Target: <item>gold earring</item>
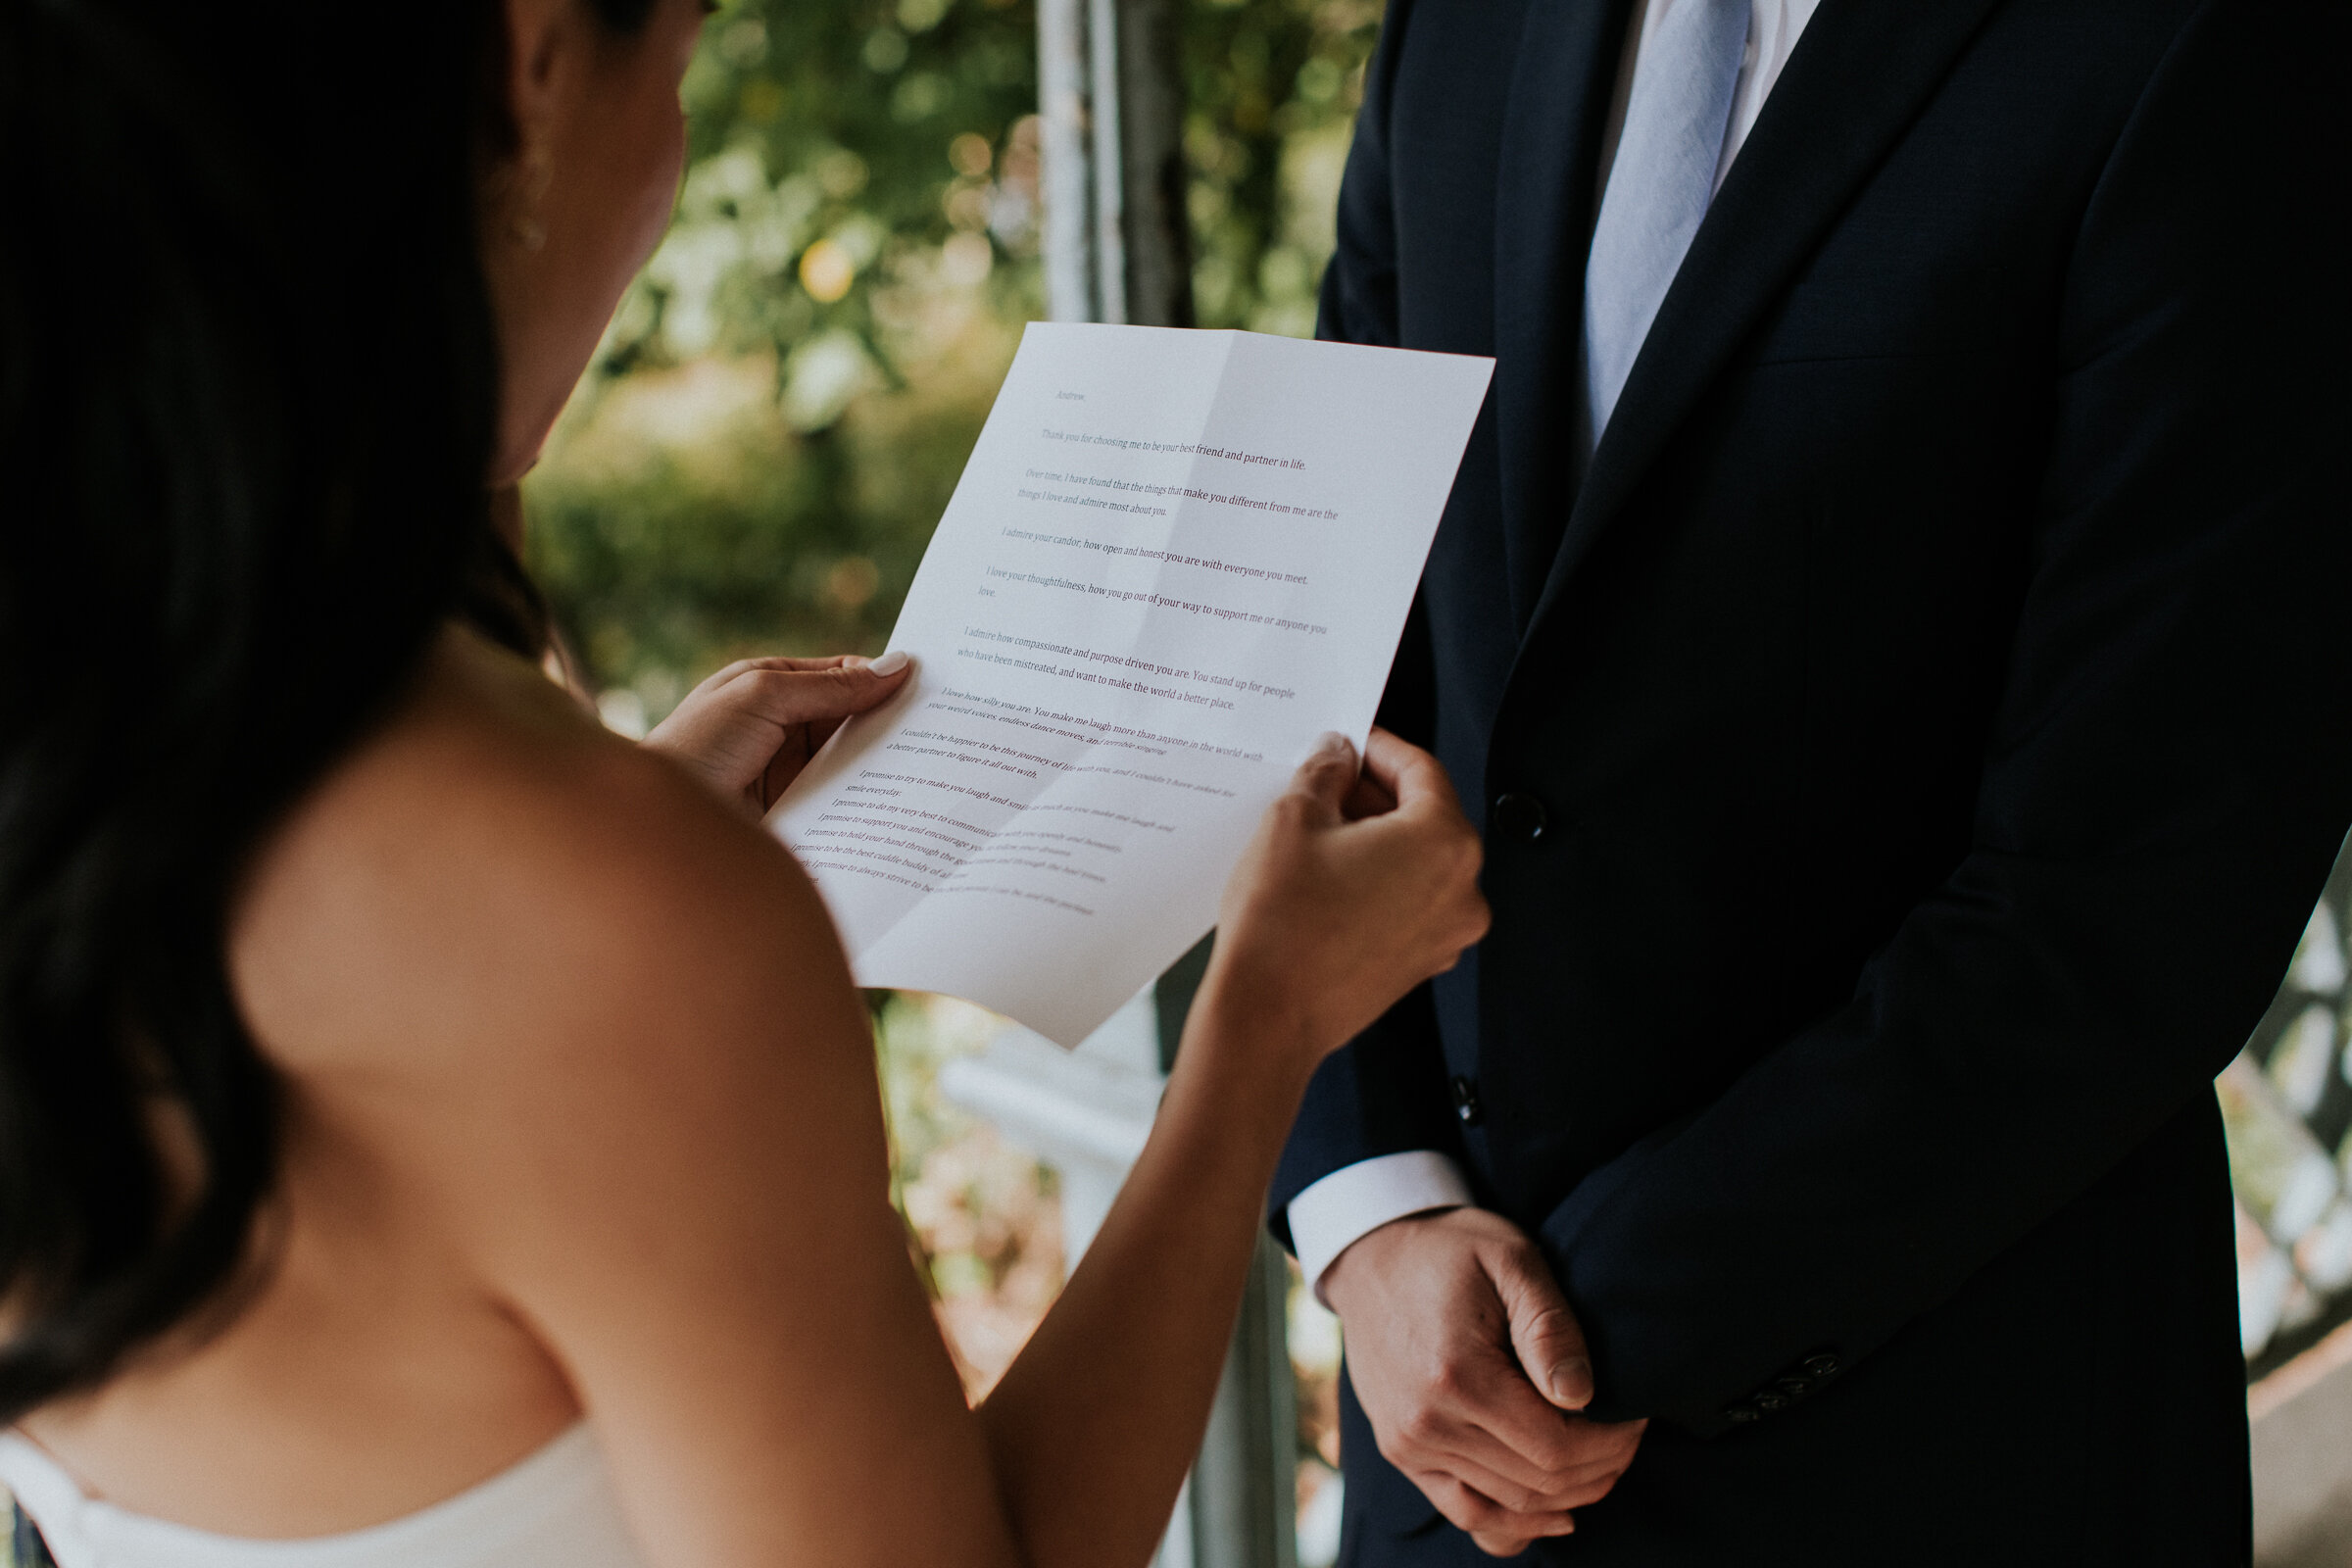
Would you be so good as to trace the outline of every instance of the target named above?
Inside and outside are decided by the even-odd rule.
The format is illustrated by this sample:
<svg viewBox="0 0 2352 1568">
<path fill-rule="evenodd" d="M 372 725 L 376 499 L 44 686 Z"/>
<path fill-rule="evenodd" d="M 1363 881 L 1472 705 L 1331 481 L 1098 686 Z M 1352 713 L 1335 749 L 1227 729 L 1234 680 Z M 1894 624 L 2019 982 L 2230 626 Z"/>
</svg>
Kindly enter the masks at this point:
<svg viewBox="0 0 2352 1568">
<path fill-rule="evenodd" d="M 544 247 L 548 234 L 538 215 L 539 204 L 552 180 L 552 163 L 543 147 L 533 145 L 526 148 L 517 160 L 511 177 L 513 201 L 509 221 L 510 236 L 525 250 L 536 252 Z"/>
</svg>

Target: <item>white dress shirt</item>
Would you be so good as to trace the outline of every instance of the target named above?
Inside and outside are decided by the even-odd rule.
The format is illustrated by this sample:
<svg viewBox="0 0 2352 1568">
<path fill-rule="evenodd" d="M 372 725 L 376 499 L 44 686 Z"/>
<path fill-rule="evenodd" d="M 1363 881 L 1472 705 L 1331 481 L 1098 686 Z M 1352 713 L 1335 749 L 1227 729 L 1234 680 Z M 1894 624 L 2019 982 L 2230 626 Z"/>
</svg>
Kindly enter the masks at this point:
<svg viewBox="0 0 2352 1568">
<path fill-rule="evenodd" d="M 1288 1205 L 1287 1214 L 1296 1252 L 1310 1288 L 1321 1298 L 1323 1274 L 1346 1249 L 1373 1229 L 1413 1214 L 1471 1204 L 1467 1179 L 1450 1157 L 1433 1151 L 1416 1150 L 1374 1157 L 1339 1169 L 1302 1190 Z M 1714 181 L 1718 191 L 1820 0 L 1751 0 L 1748 37 Z M 1642 69 L 1643 45 L 1677 0 L 1636 0 L 1602 145 L 1599 185 L 1605 190 L 1636 74 Z"/>
</svg>

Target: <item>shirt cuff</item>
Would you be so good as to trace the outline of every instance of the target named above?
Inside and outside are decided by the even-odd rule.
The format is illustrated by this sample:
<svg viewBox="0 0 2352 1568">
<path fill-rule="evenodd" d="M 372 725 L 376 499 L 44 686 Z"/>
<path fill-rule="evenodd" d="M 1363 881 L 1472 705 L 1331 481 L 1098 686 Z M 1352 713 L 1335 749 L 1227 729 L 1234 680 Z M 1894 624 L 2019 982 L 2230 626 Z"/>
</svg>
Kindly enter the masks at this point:
<svg viewBox="0 0 2352 1568">
<path fill-rule="evenodd" d="M 1291 1235 L 1305 1282 L 1320 1301 L 1322 1275 L 1346 1249 L 1366 1234 L 1396 1219 L 1434 1209 L 1473 1205 L 1474 1199 L 1459 1167 L 1448 1157 L 1434 1151 L 1416 1150 L 1374 1157 L 1340 1168 L 1305 1188 L 1286 1206 Z"/>
</svg>

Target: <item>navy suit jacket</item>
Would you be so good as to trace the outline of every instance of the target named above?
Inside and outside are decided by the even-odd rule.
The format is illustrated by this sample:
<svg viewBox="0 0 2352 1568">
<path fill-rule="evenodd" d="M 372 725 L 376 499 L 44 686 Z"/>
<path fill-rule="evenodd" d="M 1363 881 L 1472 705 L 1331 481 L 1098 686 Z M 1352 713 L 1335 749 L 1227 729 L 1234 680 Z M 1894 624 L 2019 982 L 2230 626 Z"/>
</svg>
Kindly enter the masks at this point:
<svg viewBox="0 0 2352 1568">
<path fill-rule="evenodd" d="M 1499 360 L 1391 682 L 1384 721 L 1437 751 L 1486 833 L 1493 934 L 1325 1067 L 1294 1132 L 1274 1204 L 1352 1160 L 1413 1147 L 1451 1152 L 1485 1202 L 1538 1238 L 1593 1345 L 1600 1419 L 1655 1418 L 1620 1487 L 1535 1559 L 1565 1564 L 2225 1564 L 2248 1551 L 2247 1453 L 2226 1154 L 2211 1084 L 2271 999 L 2352 814 L 2352 537 L 2342 497 L 2352 346 L 2341 250 L 2350 37 L 2341 0 L 1823 0 L 1690 250 L 1586 474 L 1572 460 L 1576 338 L 1598 143 L 1626 23 L 1616 0 L 1392 0 L 1346 176 L 1323 334 Z M 1348 1562 L 1403 1566 L 1479 1560 L 1377 1450 L 1351 1394 L 1344 1398 Z"/>
</svg>

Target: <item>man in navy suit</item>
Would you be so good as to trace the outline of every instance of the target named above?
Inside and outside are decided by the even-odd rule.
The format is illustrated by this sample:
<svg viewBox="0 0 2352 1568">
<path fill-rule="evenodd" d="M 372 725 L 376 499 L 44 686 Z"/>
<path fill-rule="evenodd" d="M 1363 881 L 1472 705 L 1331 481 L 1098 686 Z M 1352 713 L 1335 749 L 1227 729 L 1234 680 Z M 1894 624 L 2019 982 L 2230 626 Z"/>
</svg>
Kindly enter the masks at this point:
<svg viewBox="0 0 2352 1568">
<path fill-rule="evenodd" d="M 1383 717 L 1441 756 L 1486 833 L 1493 935 L 1325 1067 L 1286 1155 L 1273 1219 L 1347 1328 L 1345 1563 L 1435 1568 L 1530 1547 L 1541 1562 L 1604 1565 L 2237 1564 L 2249 1553 L 2247 1451 L 2226 1152 L 2211 1086 L 2272 996 L 2352 814 L 2352 534 L 2342 497 L 2351 342 L 2340 253 L 2352 13 L 2329 0 L 1392 0 L 1345 183 L 1324 336 L 1497 357 L 1496 380 L 1434 548 Z"/>
</svg>

